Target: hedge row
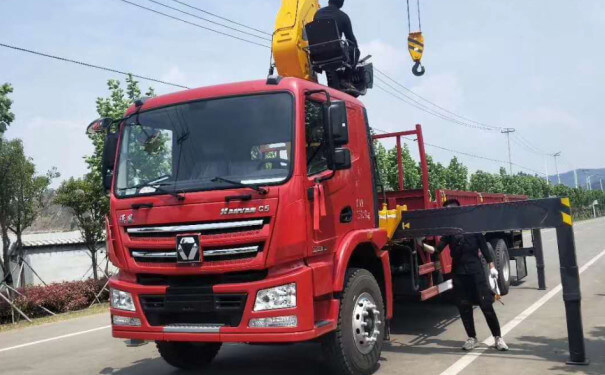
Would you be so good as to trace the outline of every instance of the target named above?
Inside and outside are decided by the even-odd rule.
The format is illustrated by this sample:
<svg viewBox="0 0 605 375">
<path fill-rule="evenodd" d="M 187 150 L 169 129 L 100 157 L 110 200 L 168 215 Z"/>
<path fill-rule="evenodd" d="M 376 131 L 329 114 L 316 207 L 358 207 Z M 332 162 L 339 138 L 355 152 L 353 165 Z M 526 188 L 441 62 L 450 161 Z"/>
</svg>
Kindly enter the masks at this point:
<svg viewBox="0 0 605 375">
<path fill-rule="evenodd" d="M 97 295 L 105 284 L 106 279 L 98 280 L 91 279 L 84 281 L 56 283 L 46 286 L 31 286 L 18 290 L 24 296 L 16 296 L 13 303 L 30 318 L 40 317 L 50 315 L 40 308 L 41 306 L 55 313 L 62 313 L 84 309 L 91 305 Z M 11 306 L 4 300 L 0 298 L 0 324 L 9 323 L 12 321 L 11 314 Z M 99 297 L 102 302 L 108 300 L 108 292 L 104 291 Z M 15 318 L 19 314 L 15 311 Z"/>
</svg>

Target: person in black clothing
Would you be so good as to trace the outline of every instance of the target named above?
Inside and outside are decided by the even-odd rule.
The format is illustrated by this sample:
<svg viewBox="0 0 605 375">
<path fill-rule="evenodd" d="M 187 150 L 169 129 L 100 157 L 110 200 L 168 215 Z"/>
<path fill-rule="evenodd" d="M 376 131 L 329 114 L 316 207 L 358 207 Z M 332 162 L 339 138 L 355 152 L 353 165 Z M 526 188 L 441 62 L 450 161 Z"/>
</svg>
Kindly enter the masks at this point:
<svg viewBox="0 0 605 375">
<path fill-rule="evenodd" d="M 485 317 L 491 332 L 494 337 L 496 349 L 504 351 L 509 349 L 501 336 L 500 325 L 493 305 L 495 297 L 488 283 L 479 254 L 479 250 L 489 265 L 491 277 L 497 278 L 498 272 L 494 265 L 492 255 L 482 234 L 463 234 L 442 237 L 436 247 L 421 243 L 425 250 L 430 253 L 440 253 L 448 245 L 452 259 L 453 284 L 456 301 L 465 330 L 468 336 L 463 349 L 468 351 L 474 349 L 478 343 L 476 336 L 473 314 L 473 305 L 479 305 Z M 444 207 L 456 207 L 460 204 L 454 200 L 444 202 Z"/>
<path fill-rule="evenodd" d="M 351 20 L 347 14 L 341 10 L 344 4 L 344 0 L 329 0 L 329 6 L 319 9 L 315 16 L 314 20 L 323 19 L 331 19 L 335 20 L 342 38 L 343 35 L 347 41 L 348 39 L 351 50 L 353 65 L 356 65 L 360 56 L 358 46 L 357 40 L 353 32 Z"/>
<path fill-rule="evenodd" d="M 337 26 L 340 33 L 341 38 L 344 36 L 349 43 L 349 57 L 352 63 L 353 69 L 357 66 L 360 57 L 360 53 L 357 40 L 354 34 L 351 21 L 348 15 L 340 9 L 344 6 L 344 0 L 329 0 L 329 6 L 319 9 L 316 14 L 314 19 L 317 20 L 331 19 L 335 20 Z M 349 83 L 353 87 L 353 86 Z"/>
</svg>

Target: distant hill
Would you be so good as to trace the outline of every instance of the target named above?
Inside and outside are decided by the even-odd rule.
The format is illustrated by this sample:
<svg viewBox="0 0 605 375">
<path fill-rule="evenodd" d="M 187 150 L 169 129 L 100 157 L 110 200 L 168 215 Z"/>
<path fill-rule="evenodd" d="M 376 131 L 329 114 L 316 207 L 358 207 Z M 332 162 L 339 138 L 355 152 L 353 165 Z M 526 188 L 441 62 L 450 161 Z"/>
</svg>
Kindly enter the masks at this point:
<svg viewBox="0 0 605 375">
<path fill-rule="evenodd" d="M 605 168 L 598 169 L 577 169 L 578 180 L 579 186 L 583 188 L 587 188 L 587 182 L 586 180 L 588 176 L 592 176 L 591 181 L 593 190 L 599 189 L 601 188 L 599 179 L 603 179 L 604 189 L 605 187 Z M 574 171 L 568 171 L 560 174 L 561 182 L 564 185 L 571 187 L 575 187 L 575 180 Z M 552 175 L 554 176 L 549 176 L 549 181 L 553 184 L 557 184 L 558 180 L 557 175 Z"/>
<path fill-rule="evenodd" d="M 49 191 L 44 198 L 45 207 L 31 227 L 27 229 L 27 233 L 59 232 L 72 231 L 77 229 L 73 215 L 67 208 L 52 203 L 55 196 L 55 191 Z"/>
</svg>

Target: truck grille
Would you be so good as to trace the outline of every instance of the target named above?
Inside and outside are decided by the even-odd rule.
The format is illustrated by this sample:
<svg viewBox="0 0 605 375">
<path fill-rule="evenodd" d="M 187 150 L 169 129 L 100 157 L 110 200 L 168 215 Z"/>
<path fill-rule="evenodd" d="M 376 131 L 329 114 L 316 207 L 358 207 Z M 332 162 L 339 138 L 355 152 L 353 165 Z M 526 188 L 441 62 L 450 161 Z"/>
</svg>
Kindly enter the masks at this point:
<svg viewBox="0 0 605 375">
<path fill-rule="evenodd" d="M 258 230 L 262 229 L 264 225 L 268 223 L 270 219 L 264 219 L 260 219 L 233 221 L 226 221 L 206 223 L 162 226 L 134 227 L 130 227 L 125 230 L 131 238 L 158 238 L 175 237 L 179 234 L 186 233 L 198 233 L 202 235 L 210 235 L 225 234 L 241 232 Z"/>
<path fill-rule="evenodd" d="M 205 275 L 186 275 L 180 276 L 152 274 L 141 274 L 137 275 L 137 283 L 146 286 L 160 286 L 183 287 L 196 287 L 203 286 L 211 288 L 215 285 L 228 284 L 233 284 L 246 283 L 260 281 L 266 278 L 268 273 L 265 269 L 262 271 L 252 271 Z"/>
<path fill-rule="evenodd" d="M 262 251 L 263 247 L 262 245 L 255 245 L 231 247 L 211 248 L 204 248 L 203 253 L 203 262 L 238 260 L 256 257 L 258 253 Z M 131 250 L 132 257 L 139 263 L 177 263 L 177 255 L 176 251 L 138 250 Z"/>
<path fill-rule="evenodd" d="M 166 295 L 158 295 L 140 296 L 143 311 L 150 325 L 155 326 L 163 326 L 183 324 L 212 324 L 236 327 L 240 324 L 247 298 L 247 294 L 213 294 L 211 285 L 201 287 L 168 287 Z"/>
</svg>

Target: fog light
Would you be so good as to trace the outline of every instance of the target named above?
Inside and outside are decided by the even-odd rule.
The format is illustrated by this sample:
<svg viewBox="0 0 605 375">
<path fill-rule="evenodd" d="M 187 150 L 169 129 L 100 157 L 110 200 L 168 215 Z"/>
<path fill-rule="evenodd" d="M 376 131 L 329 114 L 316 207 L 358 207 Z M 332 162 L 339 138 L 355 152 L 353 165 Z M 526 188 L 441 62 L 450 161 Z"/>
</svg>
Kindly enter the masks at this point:
<svg viewBox="0 0 605 375">
<path fill-rule="evenodd" d="M 280 316 L 278 317 L 261 318 L 255 319 L 251 319 L 249 323 L 249 327 L 254 328 L 292 328 L 297 327 L 298 323 L 297 316 Z"/>
<path fill-rule="evenodd" d="M 255 302 L 254 311 L 262 311 L 280 309 L 289 308 L 293 308 L 297 306 L 297 290 L 296 283 L 289 284 L 258 291 Z"/>
<path fill-rule="evenodd" d="M 114 289 L 110 289 L 110 304 L 112 308 L 128 311 L 132 311 L 132 312 L 136 311 L 134 301 L 131 293 L 126 292 Z"/>
<path fill-rule="evenodd" d="M 115 316 L 115 314 L 112 318 L 113 325 L 118 326 L 123 326 L 140 327 L 141 323 L 140 319 L 120 316 Z"/>
</svg>

